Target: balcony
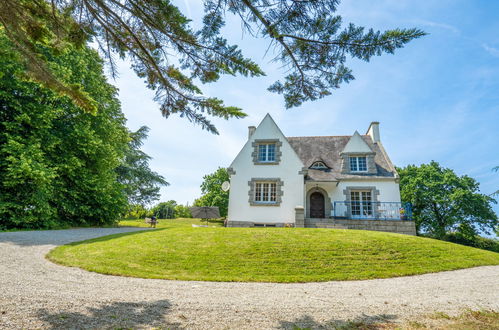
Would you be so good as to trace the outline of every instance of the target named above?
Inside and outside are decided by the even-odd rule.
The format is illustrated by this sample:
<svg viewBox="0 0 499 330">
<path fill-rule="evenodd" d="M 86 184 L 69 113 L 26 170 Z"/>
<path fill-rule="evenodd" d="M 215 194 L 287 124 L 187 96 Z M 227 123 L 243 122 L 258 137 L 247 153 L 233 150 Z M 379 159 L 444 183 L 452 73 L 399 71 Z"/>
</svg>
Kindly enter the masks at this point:
<svg viewBox="0 0 499 330">
<path fill-rule="evenodd" d="M 377 202 L 355 201 L 335 201 L 332 203 L 333 209 L 332 214 L 334 219 L 350 219 L 373 220 L 405 220 L 412 221 L 412 208 L 410 203 L 394 202 Z"/>
</svg>

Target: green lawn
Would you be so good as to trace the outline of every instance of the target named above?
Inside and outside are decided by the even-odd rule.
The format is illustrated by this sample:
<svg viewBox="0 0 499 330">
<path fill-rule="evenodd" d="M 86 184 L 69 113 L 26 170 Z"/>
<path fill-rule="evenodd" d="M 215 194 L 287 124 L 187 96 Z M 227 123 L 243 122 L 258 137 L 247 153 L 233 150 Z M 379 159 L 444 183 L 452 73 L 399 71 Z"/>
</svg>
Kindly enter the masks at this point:
<svg viewBox="0 0 499 330">
<path fill-rule="evenodd" d="M 107 274 L 149 278 L 184 280 L 274 282 L 303 282 L 337 280 L 356 280 L 392 277 L 450 270 L 485 265 L 499 265 L 499 254 L 433 239 L 388 233 L 352 230 L 285 228 L 223 228 L 219 222 L 209 223 L 209 228 L 192 228 L 191 223 L 200 224 L 199 220 L 182 219 L 178 220 L 160 220 L 157 230 L 113 235 L 59 247 L 49 253 L 48 259 L 64 265 L 80 267 L 87 270 Z M 134 225 L 147 226 L 143 221 L 123 221 L 121 225 Z"/>
</svg>

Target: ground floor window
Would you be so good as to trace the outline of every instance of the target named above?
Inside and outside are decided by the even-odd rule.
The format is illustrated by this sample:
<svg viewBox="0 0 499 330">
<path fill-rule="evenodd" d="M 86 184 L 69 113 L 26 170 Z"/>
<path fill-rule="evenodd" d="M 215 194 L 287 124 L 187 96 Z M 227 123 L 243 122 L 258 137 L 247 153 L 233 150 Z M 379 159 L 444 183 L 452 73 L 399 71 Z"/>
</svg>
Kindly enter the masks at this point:
<svg viewBox="0 0 499 330">
<path fill-rule="evenodd" d="M 282 189 L 284 182 L 279 178 L 253 178 L 248 182 L 249 186 L 249 201 L 250 205 L 255 206 L 279 206 L 282 201 L 283 189 Z"/>
<path fill-rule="evenodd" d="M 255 185 L 255 202 L 268 203 L 275 203 L 277 200 L 277 183 L 275 182 L 256 182 Z"/>
<path fill-rule="evenodd" d="M 352 216 L 357 217 L 371 217 L 373 214 L 372 199 L 372 195 L 371 191 L 362 191 L 350 191 L 351 197 L 350 195 L 351 205 L 351 212 Z"/>
</svg>

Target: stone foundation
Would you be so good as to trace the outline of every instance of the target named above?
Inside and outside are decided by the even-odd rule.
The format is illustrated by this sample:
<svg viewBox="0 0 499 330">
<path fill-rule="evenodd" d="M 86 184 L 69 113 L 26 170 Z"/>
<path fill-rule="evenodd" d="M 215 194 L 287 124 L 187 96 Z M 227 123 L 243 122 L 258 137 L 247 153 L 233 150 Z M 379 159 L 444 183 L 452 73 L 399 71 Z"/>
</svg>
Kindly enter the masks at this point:
<svg viewBox="0 0 499 330">
<path fill-rule="evenodd" d="M 350 219 L 331 219 L 330 221 L 335 224 L 346 228 L 347 229 L 356 229 L 365 230 L 380 231 L 397 233 L 409 235 L 416 235 L 416 229 L 414 221 L 392 220 L 372 220 Z"/>
<path fill-rule="evenodd" d="M 283 227 L 290 226 L 312 228 L 324 228 L 364 230 L 390 232 L 409 235 L 416 235 L 415 221 L 389 220 L 372 220 L 350 219 L 329 219 L 331 218 L 320 219 L 304 218 L 301 223 L 301 210 L 299 210 L 296 225 L 291 223 L 254 222 L 240 221 L 227 221 L 227 227 L 244 227 L 248 228 L 253 227 Z"/>
<path fill-rule="evenodd" d="M 254 227 L 284 227 L 288 226 L 290 227 L 294 227 L 294 223 L 282 223 L 262 222 L 257 222 L 237 221 L 228 221 L 227 223 L 227 227 L 243 227 L 247 228 Z"/>
</svg>

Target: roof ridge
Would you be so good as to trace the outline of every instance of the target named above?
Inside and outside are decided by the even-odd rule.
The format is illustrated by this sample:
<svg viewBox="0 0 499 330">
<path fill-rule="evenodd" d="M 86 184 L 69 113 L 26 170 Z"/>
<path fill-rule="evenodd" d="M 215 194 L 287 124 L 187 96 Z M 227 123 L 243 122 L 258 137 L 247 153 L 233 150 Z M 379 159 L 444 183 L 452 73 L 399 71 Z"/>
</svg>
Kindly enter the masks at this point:
<svg viewBox="0 0 499 330">
<path fill-rule="evenodd" d="M 336 136 L 286 136 L 286 138 L 320 138 L 337 137 L 352 137 L 352 135 L 338 135 Z M 358 134 L 362 136 L 368 136 L 365 134 Z"/>
</svg>

